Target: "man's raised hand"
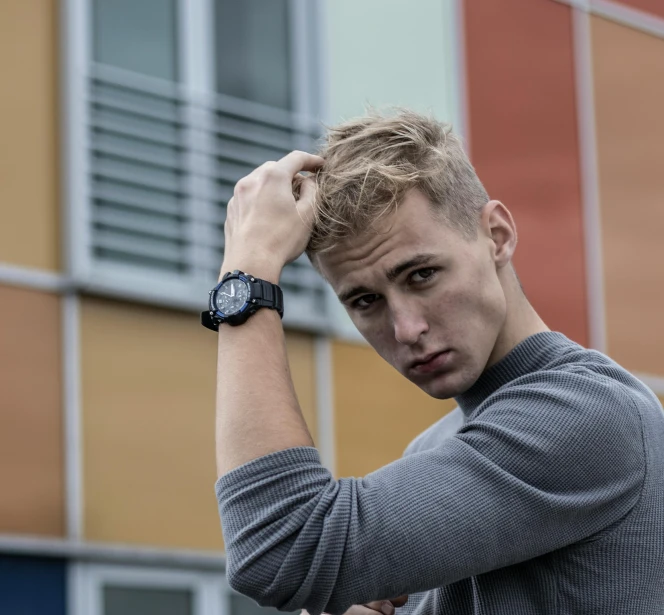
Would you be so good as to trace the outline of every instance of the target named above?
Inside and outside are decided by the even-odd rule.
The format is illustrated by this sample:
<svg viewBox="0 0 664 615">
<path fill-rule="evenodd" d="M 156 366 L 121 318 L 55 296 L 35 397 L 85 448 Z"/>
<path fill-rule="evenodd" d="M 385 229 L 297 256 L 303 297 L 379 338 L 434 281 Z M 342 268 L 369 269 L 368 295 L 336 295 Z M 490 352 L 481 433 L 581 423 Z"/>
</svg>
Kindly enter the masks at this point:
<svg viewBox="0 0 664 615">
<path fill-rule="evenodd" d="M 297 176 L 302 172 L 314 172 L 320 168 L 324 161 L 321 157 L 299 151 L 293 151 L 278 161 L 266 162 L 236 184 L 233 197 L 228 204 L 225 228 L 225 260 L 231 261 L 269 264 L 280 269 L 303 253 L 310 237 L 313 218 L 312 208 L 315 194 L 315 180 L 310 177 Z M 297 200 L 293 193 L 294 180 L 299 187 Z"/>
</svg>

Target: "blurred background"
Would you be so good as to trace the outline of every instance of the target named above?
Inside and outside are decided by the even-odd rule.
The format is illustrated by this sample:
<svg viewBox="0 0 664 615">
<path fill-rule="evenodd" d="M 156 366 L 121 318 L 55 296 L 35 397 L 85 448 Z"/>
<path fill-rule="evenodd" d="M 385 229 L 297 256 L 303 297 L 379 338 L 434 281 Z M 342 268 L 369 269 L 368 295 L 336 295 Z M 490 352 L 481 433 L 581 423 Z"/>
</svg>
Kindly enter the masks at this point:
<svg viewBox="0 0 664 615">
<path fill-rule="evenodd" d="M 362 114 L 366 105 L 406 105 L 455 124 L 491 196 L 508 204 L 520 232 L 515 265 L 529 298 L 549 326 L 584 345 L 602 350 L 637 374 L 664 399 L 664 204 L 664 2 L 647 0 L 0 0 L 0 451 L 0 613 L 10 615 L 252 615 L 263 611 L 225 585 L 222 535 L 215 502 L 214 419 L 216 337 L 197 323 L 222 261 L 225 206 L 235 182 L 258 165 L 296 148 L 314 150 L 325 125 Z M 399 457 L 412 438 L 455 406 L 430 399 L 381 361 L 360 339 L 306 259 L 285 270 L 287 347 L 300 403 L 325 464 L 338 476 L 361 476 Z"/>
</svg>

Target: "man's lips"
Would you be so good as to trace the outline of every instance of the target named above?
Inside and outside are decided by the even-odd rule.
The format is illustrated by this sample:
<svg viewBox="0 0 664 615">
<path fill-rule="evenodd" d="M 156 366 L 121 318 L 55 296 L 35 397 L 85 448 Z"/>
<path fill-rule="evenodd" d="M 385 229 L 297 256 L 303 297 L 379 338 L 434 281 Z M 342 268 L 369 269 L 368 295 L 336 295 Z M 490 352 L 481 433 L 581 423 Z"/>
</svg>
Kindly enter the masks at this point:
<svg viewBox="0 0 664 615">
<path fill-rule="evenodd" d="M 426 374 L 440 369 L 446 366 L 451 359 L 452 351 L 448 349 L 449 350 L 440 351 L 415 360 L 410 363 L 408 367 L 409 371 L 419 374 Z"/>
</svg>

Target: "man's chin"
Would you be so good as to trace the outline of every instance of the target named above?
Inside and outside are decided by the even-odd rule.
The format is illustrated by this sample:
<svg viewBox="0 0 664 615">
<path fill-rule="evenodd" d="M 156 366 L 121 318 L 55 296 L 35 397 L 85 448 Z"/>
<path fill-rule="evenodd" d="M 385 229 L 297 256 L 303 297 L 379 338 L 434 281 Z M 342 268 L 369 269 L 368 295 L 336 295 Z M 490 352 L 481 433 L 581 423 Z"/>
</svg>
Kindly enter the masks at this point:
<svg viewBox="0 0 664 615">
<path fill-rule="evenodd" d="M 454 398 L 466 392 L 473 384 L 474 380 L 467 382 L 468 379 L 464 378 L 459 372 L 454 371 L 442 374 L 423 382 L 415 382 L 417 386 L 430 396 L 436 399 L 443 400 Z"/>
</svg>

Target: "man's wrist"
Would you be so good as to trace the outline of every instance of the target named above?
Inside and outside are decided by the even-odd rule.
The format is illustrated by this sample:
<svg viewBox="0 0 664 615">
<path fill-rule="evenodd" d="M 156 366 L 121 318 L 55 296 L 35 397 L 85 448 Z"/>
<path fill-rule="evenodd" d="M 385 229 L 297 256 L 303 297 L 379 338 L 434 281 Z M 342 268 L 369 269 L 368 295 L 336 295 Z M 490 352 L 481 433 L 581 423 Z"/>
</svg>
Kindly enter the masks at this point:
<svg viewBox="0 0 664 615">
<path fill-rule="evenodd" d="M 220 271 L 219 280 L 227 273 L 235 270 L 239 270 L 252 275 L 256 278 L 265 280 L 274 284 L 278 284 L 283 266 L 275 263 L 274 259 L 262 258 L 258 258 L 252 255 L 242 256 L 234 256 L 228 255 L 224 260 Z"/>
</svg>

